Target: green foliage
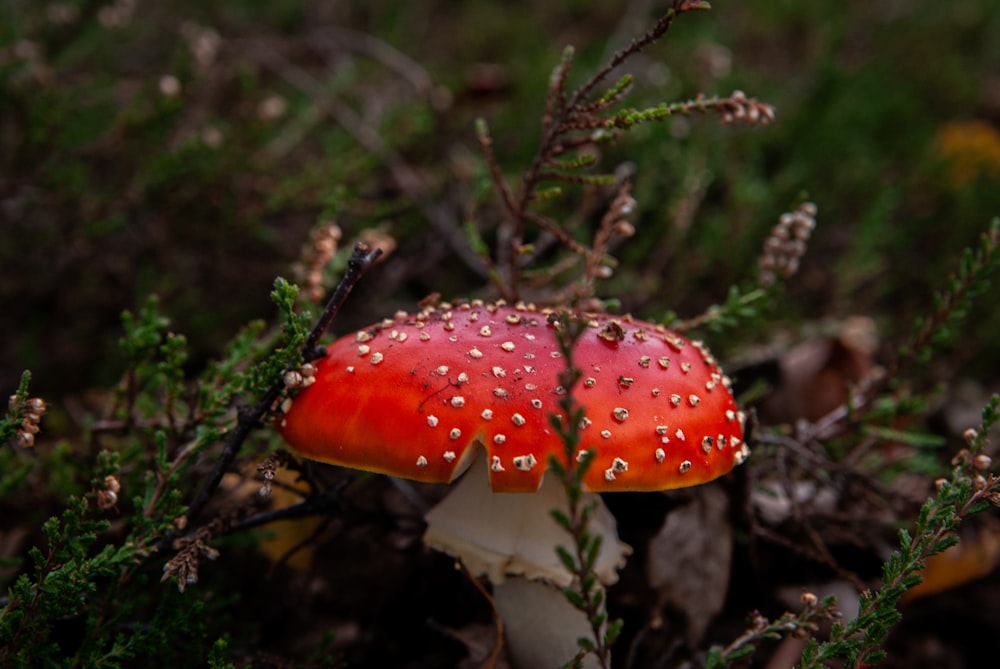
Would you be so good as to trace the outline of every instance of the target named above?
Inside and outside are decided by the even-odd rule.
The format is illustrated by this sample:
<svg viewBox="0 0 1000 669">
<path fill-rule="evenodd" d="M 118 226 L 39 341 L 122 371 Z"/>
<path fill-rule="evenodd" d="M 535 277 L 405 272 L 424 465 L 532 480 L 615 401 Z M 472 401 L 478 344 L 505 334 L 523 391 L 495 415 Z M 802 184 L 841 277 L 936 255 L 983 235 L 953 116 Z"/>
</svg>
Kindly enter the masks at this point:
<svg viewBox="0 0 1000 669">
<path fill-rule="evenodd" d="M 149 667 L 185 664 L 187 655 L 205 644 L 211 627 L 219 634 L 225 616 L 214 614 L 214 625 L 206 622 L 207 604 L 200 597 L 180 597 L 156 584 L 153 574 L 160 566 L 158 556 L 183 523 L 192 486 L 190 472 L 202 452 L 216 444 L 230 428 L 233 397 L 259 393 L 300 355 L 306 317 L 295 312 L 296 288 L 279 279 L 272 295 L 283 316 L 282 345 L 265 355 L 275 337 L 267 336 L 258 322 L 236 335 L 218 362 L 209 365 L 199 381 L 190 381 L 186 369 L 188 358 L 185 337 L 172 333 L 154 298 L 149 299 L 138 312 L 122 314 L 121 353 L 126 369 L 107 418 L 92 425 L 94 443 L 103 444 L 90 461 L 49 459 L 52 481 L 65 477 L 79 482 L 85 492 L 65 497 L 63 510 L 44 524 L 45 545 L 30 550 L 30 563 L 10 585 L 8 598 L 0 614 L 0 662 L 6 666 L 121 666 L 136 660 Z M 11 466 L 3 480 L 4 497 L 21 491 L 36 464 L 15 448 L 4 448 L 0 454 Z M 25 416 L 35 408 L 27 394 L 30 375 L 25 373 L 2 425 L 6 435 L 23 428 Z M 76 621 L 88 631 L 82 640 L 63 641 L 56 635 L 67 620 Z M 212 662 L 221 661 L 225 647 L 212 646 Z M 112 519 L 120 525 L 112 532 Z"/>
<path fill-rule="evenodd" d="M 902 352 L 904 356 L 913 356 L 917 362 L 925 363 L 931 358 L 934 348 L 954 345 L 965 334 L 959 327 L 967 317 L 976 298 L 989 291 L 991 275 L 1000 265 L 1000 218 L 995 218 L 990 224 L 986 232 L 982 233 L 978 247 L 964 249 L 957 270 L 950 278 L 947 287 L 934 295 L 932 315 L 918 318 L 915 324 L 912 342 Z"/>
<path fill-rule="evenodd" d="M 848 623 L 834 626 L 829 640 L 822 642 L 811 640 L 804 651 L 800 666 L 804 668 L 826 666 L 826 662 L 838 658 L 846 659 L 848 668 L 871 666 L 885 657 L 880 647 L 889 630 L 901 617 L 897 604 L 903 594 L 921 581 L 919 574 L 926 558 L 942 551 L 957 543 L 956 531 L 964 518 L 987 509 L 989 505 L 1000 506 L 1000 479 L 991 474 L 984 478 L 982 465 L 976 458 L 982 453 L 988 434 L 1000 418 L 1000 396 L 994 395 L 983 409 L 981 426 L 970 435 L 967 448 L 958 455 L 950 478 L 937 481 L 937 494 L 922 505 L 912 532 L 900 529 L 899 546 L 883 566 L 883 583 L 879 589 L 862 594 L 859 615 Z"/>
</svg>

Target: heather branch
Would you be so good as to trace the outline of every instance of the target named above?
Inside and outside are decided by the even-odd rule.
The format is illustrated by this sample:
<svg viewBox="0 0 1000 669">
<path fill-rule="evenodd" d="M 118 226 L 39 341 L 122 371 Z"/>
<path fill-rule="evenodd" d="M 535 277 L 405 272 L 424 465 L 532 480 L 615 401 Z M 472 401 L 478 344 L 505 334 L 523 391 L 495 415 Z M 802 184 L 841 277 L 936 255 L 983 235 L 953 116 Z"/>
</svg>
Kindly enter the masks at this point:
<svg viewBox="0 0 1000 669">
<path fill-rule="evenodd" d="M 493 181 L 500 192 L 509 223 L 508 245 L 509 251 L 502 259 L 507 268 L 506 284 L 496 286 L 507 299 L 517 299 L 519 287 L 528 207 L 533 200 L 538 184 L 545 179 L 556 179 L 587 184 L 607 184 L 607 176 L 575 177 L 545 171 L 556 156 L 562 155 L 571 147 L 580 147 L 600 141 L 601 136 L 615 129 L 614 123 L 596 114 L 620 100 L 631 84 L 631 78 L 623 77 L 607 92 L 596 100 L 587 102 L 594 90 L 617 67 L 664 35 L 679 13 L 709 8 L 708 3 L 686 0 L 674 0 L 673 4 L 651 29 L 615 54 L 609 62 L 580 87 L 566 100 L 565 83 L 573 51 L 567 48 L 560 64 L 553 73 L 545 103 L 542 126 L 542 139 L 532 163 L 522 177 L 520 193 L 515 197 L 504 181 L 484 133 L 480 130 L 480 138 Z M 569 137 L 570 132 L 595 130 L 587 138 Z"/>
<path fill-rule="evenodd" d="M 847 624 L 834 626 L 830 639 L 822 643 L 810 642 L 804 653 L 800 668 L 824 667 L 824 662 L 837 657 L 847 657 L 847 667 L 873 666 L 885 654 L 879 648 L 890 628 L 901 616 L 897 608 L 901 596 L 921 581 L 920 572 L 927 558 L 957 543 L 957 529 L 963 520 L 990 505 L 1000 506 L 1000 478 L 988 471 L 993 462 L 982 453 L 987 444 L 987 436 L 1000 417 L 1000 395 L 994 395 L 983 409 L 981 428 L 968 430 L 965 435 L 968 446 L 953 459 L 954 467 L 950 479 L 940 479 L 936 482 L 937 494 L 927 500 L 921 508 L 913 534 L 900 530 L 900 547 L 883 566 L 883 585 L 876 591 L 862 593 L 859 615 Z"/>
<path fill-rule="evenodd" d="M 237 424 L 229 436 L 209 477 L 195 496 L 188 510 L 187 517 L 189 521 L 197 519 L 231 465 L 243 443 L 273 405 L 285 388 L 284 379 L 276 380 L 253 407 L 239 411 Z M 305 361 L 313 360 L 321 355 L 317 343 L 338 313 L 353 288 L 381 254 L 381 249 L 368 250 L 364 245 L 357 244 L 348 263 L 348 269 L 332 295 L 319 319 L 307 337 L 303 353 Z M 169 544 L 173 537 L 167 537 L 164 541 Z"/>
<path fill-rule="evenodd" d="M 627 60 L 658 40 L 668 31 L 677 15 L 683 12 L 698 10 L 707 10 L 711 8 L 708 2 L 685 0 L 674 0 L 673 5 L 646 34 L 634 39 L 631 43 L 614 54 L 608 63 L 589 80 L 575 92 L 570 103 L 570 108 L 575 107 L 588 97 L 595 87 L 599 84 L 612 72 Z"/>
<path fill-rule="evenodd" d="M 585 614 L 591 629 L 591 639 L 582 638 L 578 640 L 580 649 L 574 659 L 565 666 L 579 667 L 585 654 L 593 654 L 601 669 L 610 669 L 610 650 L 622 628 L 622 620 L 609 620 L 604 608 L 604 591 L 594 570 L 594 566 L 601 546 L 601 539 L 587 530 L 596 505 L 595 500 L 585 504 L 583 497 L 583 477 L 594 459 L 595 451 L 590 449 L 580 454 L 580 425 L 585 417 L 585 410 L 573 397 L 572 388 L 583 375 L 573 362 L 573 348 L 584 327 L 582 321 L 564 313 L 557 322 L 557 342 L 567 366 L 559 376 L 560 386 L 567 390 L 558 402 L 562 413 L 550 416 L 552 426 L 563 440 L 565 464 L 554 456 L 550 457 L 549 470 L 560 479 L 567 496 L 567 512 L 553 508 L 551 512 L 553 519 L 572 536 L 572 549 L 557 544 L 556 551 L 563 565 L 573 574 L 574 583 L 562 591 L 570 604 Z"/>
</svg>

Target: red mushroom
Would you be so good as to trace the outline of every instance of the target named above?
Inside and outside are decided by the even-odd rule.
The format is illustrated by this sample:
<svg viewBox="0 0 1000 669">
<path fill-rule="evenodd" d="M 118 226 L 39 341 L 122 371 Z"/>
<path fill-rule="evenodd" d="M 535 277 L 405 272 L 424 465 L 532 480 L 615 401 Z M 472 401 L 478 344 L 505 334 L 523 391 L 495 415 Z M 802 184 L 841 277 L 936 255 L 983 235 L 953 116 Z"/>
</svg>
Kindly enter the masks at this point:
<svg viewBox="0 0 1000 669">
<path fill-rule="evenodd" d="M 472 301 L 427 308 L 414 315 L 402 313 L 330 345 L 326 356 L 315 363 L 314 382 L 283 405 L 278 430 L 301 455 L 324 462 L 429 482 L 450 483 L 473 463 L 482 446 L 486 457 L 428 517 L 427 543 L 461 558 L 474 574 L 488 574 L 495 585 L 514 573 L 566 585 L 573 579 L 557 558 L 554 546 L 568 541 L 550 518 L 549 509 L 566 503 L 557 481 L 536 496 L 492 495 L 489 491 L 533 493 L 540 490 L 550 456 L 565 460 L 564 445 L 551 426 L 549 414 L 559 413 L 559 375 L 566 367 L 557 342 L 553 312 Z M 583 482 L 589 492 L 650 491 L 698 485 L 723 475 L 749 455 L 742 435 L 742 415 L 731 394 L 729 381 L 705 347 L 658 326 L 626 317 L 587 315 L 589 326 L 574 344 L 574 362 L 583 375 L 572 392 L 587 414 L 581 426 L 582 448 L 597 452 Z M 510 639 L 521 613 L 506 612 L 508 647 L 522 667 L 566 662 L 588 627 L 565 634 L 567 646 L 555 649 L 555 660 L 520 650 L 538 643 Z M 629 548 L 618 541 L 613 517 L 604 508 L 594 515 L 605 553 L 597 571 L 604 583 L 611 583 Z M 548 630 L 547 646 L 558 646 Z M 498 604 L 510 598 L 497 591 Z M 529 596 L 519 589 L 515 601 Z"/>
</svg>

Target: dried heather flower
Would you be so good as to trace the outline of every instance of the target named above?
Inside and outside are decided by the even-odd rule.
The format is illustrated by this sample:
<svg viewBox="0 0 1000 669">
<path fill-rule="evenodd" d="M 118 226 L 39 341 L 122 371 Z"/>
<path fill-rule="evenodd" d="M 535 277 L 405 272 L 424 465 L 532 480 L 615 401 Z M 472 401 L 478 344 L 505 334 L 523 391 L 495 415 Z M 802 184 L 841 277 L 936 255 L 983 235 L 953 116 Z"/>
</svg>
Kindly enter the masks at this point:
<svg viewBox="0 0 1000 669">
<path fill-rule="evenodd" d="M 325 267 L 334 259 L 342 236 L 341 228 L 335 223 L 331 222 L 321 228 L 314 230 L 310 236 L 310 240 L 303 249 L 301 261 L 295 265 L 295 272 L 299 280 L 304 284 L 303 289 L 304 294 L 313 302 L 318 303 L 322 300 L 325 293 L 323 283 Z"/>
<path fill-rule="evenodd" d="M 816 224 L 817 206 L 813 203 L 807 202 L 800 205 L 795 211 L 782 214 L 777 225 L 773 228 L 770 235 L 764 242 L 762 255 L 759 261 L 761 286 L 767 287 L 772 286 L 778 277 L 786 279 L 794 275 L 798 270 L 800 261 L 806 250 L 809 237 Z"/>
<path fill-rule="evenodd" d="M 730 124 L 736 122 L 745 123 L 749 125 L 766 125 L 775 120 L 775 113 L 773 107 L 754 98 L 748 98 L 742 90 L 736 90 L 727 98 L 719 99 L 716 104 L 723 124 Z"/>
<path fill-rule="evenodd" d="M 12 414 L 20 414 L 21 423 L 15 437 L 17 443 L 24 448 L 34 447 L 35 442 L 35 435 L 40 432 L 40 421 L 47 408 L 45 402 L 40 398 L 29 398 L 20 403 L 16 394 L 9 397 L 8 408 Z"/>
</svg>

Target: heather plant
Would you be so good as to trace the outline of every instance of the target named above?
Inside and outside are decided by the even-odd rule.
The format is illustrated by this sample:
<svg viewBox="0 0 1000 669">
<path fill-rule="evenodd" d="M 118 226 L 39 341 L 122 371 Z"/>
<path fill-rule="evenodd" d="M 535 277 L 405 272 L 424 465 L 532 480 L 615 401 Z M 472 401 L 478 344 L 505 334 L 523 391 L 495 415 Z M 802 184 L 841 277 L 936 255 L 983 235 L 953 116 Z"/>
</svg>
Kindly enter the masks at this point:
<svg viewBox="0 0 1000 669">
<path fill-rule="evenodd" d="M 302 288 L 277 278 L 270 293 L 277 317 L 249 322 L 208 358 L 204 345 L 173 330 L 170 298 L 148 299 L 123 314 L 114 365 L 119 378 L 82 417 L 80 433 L 58 428 L 57 395 L 37 394 L 24 371 L 0 420 L 0 493 L 5 596 L 0 601 L 0 664 L 12 666 L 262 666 L 282 662 L 305 666 L 340 666 L 353 644 L 371 651 L 385 636 L 363 637 L 342 624 L 343 646 L 329 630 L 292 650 L 275 639 L 292 624 L 267 614 L 268 610 L 323 610 L 299 576 L 277 576 L 293 554 L 327 550 L 347 572 L 358 567 L 341 553 L 373 545 L 406 559 L 405 569 L 456 588 L 419 549 L 419 513 L 374 498 L 372 477 L 351 477 L 289 456 L 268 426 L 272 415 L 293 389 L 307 383 L 327 331 L 409 280 L 426 289 L 421 272 L 434 274 L 439 292 L 452 278 L 413 259 L 429 247 L 432 260 L 457 257 L 482 294 L 512 301 L 542 300 L 594 310 L 644 309 L 678 332 L 703 336 L 723 351 L 737 352 L 799 320 L 796 292 L 814 287 L 826 267 L 810 246 L 846 212 L 842 203 L 818 207 L 831 190 L 868 195 L 866 167 L 825 180 L 820 160 L 787 172 L 764 187 L 750 169 L 725 197 L 763 206 L 747 220 L 722 223 L 706 165 L 652 191 L 648 179 L 671 146 L 702 117 L 745 129 L 780 128 L 783 111 L 742 92 L 625 106 L 643 93 L 638 77 L 624 72 L 707 3 L 677 1 L 652 25 L 599 65 L 567 48 L 546 81 L 536 143 L 502 117 L 477 121 L 471 134 L 480 152 L 463 225 L 410 164 L 413 136 L 381 135 L 287 54 L 252 40 L 226 40 L 204 24 L 185 23 L 181 76 L 157 78 L 155 105 L 135 96 L 117 115 L 111 88 L 95 88 L 75 125 L 31 97 L 32 85 L 55 72 L 76 93 L 95 82 L 85 68 L 69 77 L 92 36 L 83 22 L 45 23 L 37 42 L 6 46 L 0 64 L 9 110 L 19 106 L 32 130 L 20 156 L 72 155 L 73 160 L 29 160 L 43 196 L 26 205 L 41 220 L 79 205 L 87 226 L 73 231 L 85 248 L 125 227 L 133 197 L 180 216 L 198 214 L 210 199 L 228 221 L 242 206 L 255 223 L 226 238 L 247 252 L 271 238 L 260 226 L 265 215 L 320 201 L 314 231 L 292 273 Z M 998 419 L 997 397 L 990 398 L 945 473 L 940 454 L 946 439 L 929 433 L 927 418 L 943 391 L 928 383 L 927 369 L 963 358 L 966 338 L 981 343 L 984 303 L 1000 257 L 1000 220 L 967 249 L 942 288 L 902 300 L 919 305 L 912 331 L 889 333 L 882 364 L 867 371 L 824 416 L 787 423 L 751 419 L 752 458 L 746 487 L 728 490 L 744 502 L 766 471 L 779 471 L 786 489 L 804 480 L 858 502 L 846 517 L 802 503 L 781 537 L 751 516 L 739 528 L 752 541 L 764 536 L 862 589 L 858 616 L 843 620 L 835 599 L 805 592 L 796 611 L 750 611 L 747 631 L 689 650 L 691 663 L 712 668 L 747 662 L 783 638 L 806 638 L 800 666 L 869 666 L 883 659 L 883 643 L 901 616 L 899 599 L 917 583 L 927 558 L 955 544 L 961 523 L 999 503 L 1000 482 L 992 472 L 990 434 Z M 635 666 L 643 643 L 660 629 L 650 623 L 631 629 L 589 571 L 598 547 L 586 530 L 589 508 L 579 503 L 586 459 L 565 469 L 553 464 L 569 495 L 569 513 L 556 516 L 567 535 L 559 556 L 577 579 L 565 595 L 593 624 L 570 667 L 592 654 L 602 666 Z M 913 182 L 887 188 L 853 230 L 859 243 L 831 263 L 844 268 L 842 298 L 858 294 L 894 250 L 913 242 L 881 217 Z M 265 71 L 284 84 L 288 97 L 265 97 L 252 114 L 237 108 L 228 124 L 214 124 L 182 104 L 181 92 L 199 87 L 207 97 L 219 75 L 224 46 L 260 68 L 244 71 L 242 85 L 257 92 Z M 886 511 L 900 528 L 897 548 L 875 579 L 839 565 L 823 532 L 884 532 Z M 950 125 L 938 142 L 954 173 L 940 182 L 970 201 L 989 197 L 982 184 L 993 175 L 988 130 L 977 125 L 974 161 Z M 376 41 L 345 32 L 340 37 L 412 80 L 428 105 L 404 114 L 417 138 L 431 135 L 439 97 L 422 67 Z M 130 136 L 157 146 L 163 126 L 177 129 L 169 151 L 150 157 L 134 143 L 124 160 L 141 167 L 104 176 L 92 168 L 107 137 Z M 294 150 L 317 124 L 313 100 L 347 130 L 329 140 L 339 161 Z M 377 225 L 356 234 L 331 223 L 332 214 L 376 220 L 408 199 L 414 209 L 392 233 Z M 322 518 L 317 528 L 284 542 L 273 560 L 257 552 L 283 521 Z M 104 30 L 126 32 L 136 4 L 119 2 L 94 15 Z M 385 163 L 394 189 L 382 202 L 367 203 L 362 179 Z M 423 628 L 394 657 L 417 661 L 439 651 Z M 921 502 L 895 497 L 893 483 L 914 474 L 933 487 Z M 780 132 L 819 131 L 836 112 L 811 99 L 814 126 Z M 578 452 L 577 420 L 553 423 L 571 453 Z M 504 145 L 507 135 L 531 148 L 518 169 Z M 439 598 L 472 619 L 483 614 L 461 597 Z M 419 510 L 424 492 L 401 485 L 393 490 Z M 575 382 L 570 333 L 564 343 L 567 388 Z M 382 618 L 368 617 L 358 627 L 402 633 Z M 937 240 L 946 226 L 920 218 L 917 227 Z M 466 624 L 437 609 L 439 632 Z M 762 380 L 743 392 L 748 405 L 769 391 Z M 731 141 L 752 153 L 760 140 L 733 132 Z M 397 273 L 372 268 L 395 248 Z M 84 10 L 58 3 L 50 11 L 58 21 Z M 209 186 L 210 198 L 186 184 L 189 172 Z M 893 275 L 876 291 L 883 297 L 904 279 Z M 559 408 L 571 418 L 580 411 L 568 396 Z M 914 455 L 893 461 L 885 451 L 903 447 Z M 580 85 L 571 84 L 585 66 L 596 72 Z M 243 153 L 259 134 L 267 150 Z M 233 192 L 225 184 L 233 174 L 246 177 Z M 751 263 L 737 262 L 748 248 L 759 250 Z M 858 308 L 877 308 L 883 301 L 860 299 Z M 349 593 L 334 592 L 325 602 L 334 606 Z M 287 125 L 269 126 L 288 113 L 297 114 Z M 728 158 L 713 168 L 740 171 Z M 335 179 L 317 165 L 335 162 Z M 77 127 L 76 135 L 42 131 Z M 290 174 L 275 183 L 268 170 Z M 852 157 L 852 141 L 837 148 Z M 309 45 L 326 54 L 322 38 Z"/>
</svg>

